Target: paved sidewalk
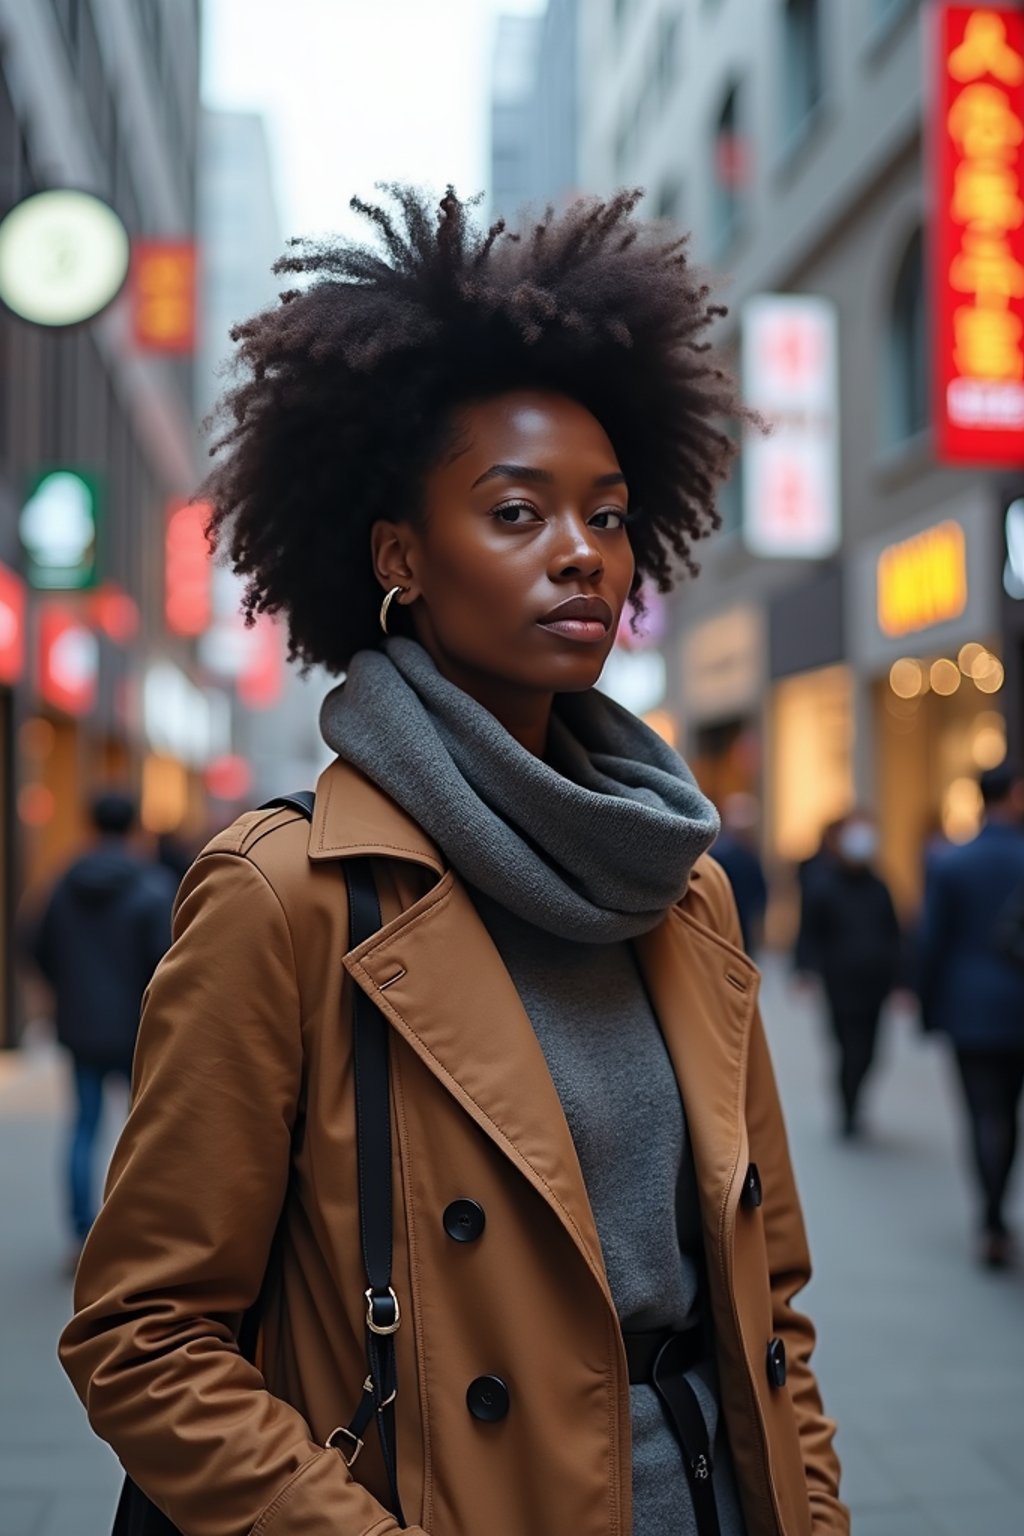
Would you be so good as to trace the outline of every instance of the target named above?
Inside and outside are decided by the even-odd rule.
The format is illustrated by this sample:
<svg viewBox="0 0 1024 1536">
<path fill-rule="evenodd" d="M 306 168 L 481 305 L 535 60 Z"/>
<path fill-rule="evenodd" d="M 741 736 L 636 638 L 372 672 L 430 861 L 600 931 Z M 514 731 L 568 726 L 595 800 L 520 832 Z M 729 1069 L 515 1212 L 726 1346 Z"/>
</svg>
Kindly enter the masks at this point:
<svg viewBox="0 0 1024 1536">
<path fill-rule="evenodd" d="M 816 1275 L 804 1298 L 820 1332 L 816 1363 L 828 1410 L 838 1420 L 844 1496 L 854 1509 L 853 1536 L 1021 1536 L 1024 1531 L 1024 1270 L 992 1275 L 973 1266 L 971 1195 L 961 1161 L 959 1113 L 942 1041 L 920 1036 L 907 1017 L 889 1017 L 867 1107 L 870 1132 L 863 1146 L 843 1144 L 832 1135 L 825 1033 L 806 999 L 793 1000 L 774 967 L 765 981 L 765 1008 L 816 1265 Z M 1024 1239 L 1024 1176 L 1018 1176 L 1012 1220 Z"/>
<path fill-rule="evenodd" d="M 67 1243 L 61 1224 L 63 1130 L 57 1118 L 65 1087 L 63 1062 L 49 1052 L 32 1053 L 26 1061 L 0 1057 L 0 1362 L 0 1536 L 109 1536 L 120 1471 L 114 1456 L 91 1433 L 83 1411 L 56 1358 L 56 1339 L 71 1309 L 71 1281 L 63 1273 Z"/>
<path fill-rule="evenodd" d="M 839 1420 L 845 1494 L 854 1510 L 853 1536 L 1020 1536 L 1024 1529 L 1024 1271 L 998 1276 L 981 1273 L 971 1263 L 969 1198 L 958 1154 L 958 1125 L 940 1044 L 918 1039 L 906 1020 L 892 1019 L 868 1113 L 873 1129 L 865 1145 L 850 1147 L 833 1138 L 825 1092 L 827 1050 L 811 999 L 789 996 L 778 966 L 768 966 L 765 1004 L 818 1271 L 805 1299 L 822 1335 L 817 1360 L 829 1411 Z M 62 1140 L 58 1111 L 63 1083 L 60 1065 L 46 1053 L 0 1063 L 0 1536 L 107 1536 L 119 1477 L 113 1457 L 95 1440 L 54 1356 L 55 1340 L 70 1307 L 70 1284 L 61 1274 L 64 1241 L 58 1218 Z M 1024 1233 L 1024 1177 L 1018 1183 L 1017 1222 Z"/>
</svg>

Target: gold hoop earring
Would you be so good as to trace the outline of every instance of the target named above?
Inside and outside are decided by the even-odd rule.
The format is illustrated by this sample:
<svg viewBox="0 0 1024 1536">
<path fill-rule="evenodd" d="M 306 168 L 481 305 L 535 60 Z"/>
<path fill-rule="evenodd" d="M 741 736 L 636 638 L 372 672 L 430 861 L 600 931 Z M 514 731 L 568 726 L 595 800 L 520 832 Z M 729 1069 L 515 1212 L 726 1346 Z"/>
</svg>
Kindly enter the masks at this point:
<svg viewBox="0 0 1024 1536">
<path fill-rule="evenodd" d="M 388 616 L 390 605 L 397 594 L 408 590 L 398 585 L 388 591 L 382 602 L 379 615 L 379 621 L 382 632 L 388 636 Z"/>
</svg>

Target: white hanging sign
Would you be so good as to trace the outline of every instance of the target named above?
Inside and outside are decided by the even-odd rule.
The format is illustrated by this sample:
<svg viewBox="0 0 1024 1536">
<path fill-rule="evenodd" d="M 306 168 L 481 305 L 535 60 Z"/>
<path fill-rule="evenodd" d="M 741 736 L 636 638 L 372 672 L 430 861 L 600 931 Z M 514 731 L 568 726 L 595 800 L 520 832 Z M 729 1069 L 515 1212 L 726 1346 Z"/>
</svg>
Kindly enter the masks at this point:
<svg viewBox="0 0 1024 1536">
<path fill-rule="evenodd" d="M 745 543 L 752 552 L 763 557 L 821 559 L 835 552 L 840 542 L 840 502 L 838 448 L 837 326 L 835 308 L 830 299 L 806 295 L 760 295 L 746 302 L 742 317 L 742 369 L 744 400 L 769 424 L 767 435 L 753 426 L 745 431 L 743 471 L 743 529 Z"/>
</svg>

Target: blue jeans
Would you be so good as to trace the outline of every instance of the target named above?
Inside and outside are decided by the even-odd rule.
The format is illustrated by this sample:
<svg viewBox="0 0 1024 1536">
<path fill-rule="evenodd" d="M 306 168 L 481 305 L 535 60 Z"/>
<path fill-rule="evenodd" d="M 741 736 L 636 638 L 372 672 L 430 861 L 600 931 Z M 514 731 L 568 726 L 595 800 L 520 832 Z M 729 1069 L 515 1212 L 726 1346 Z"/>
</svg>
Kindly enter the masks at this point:
<svg viewBox="0 0 1024 1536">
<path fill-rule="evenodd" d="M 102 1114 L 104 1080 L 110 1074 L 125 1076 L 127 1069 L 93 1065 L 73 1057 L 73 1067 L 77 1104 L 69 1148 L 69 1185 L 71 1221 L 76 1238 L 83 1241 L 92 1225 L 96 1212 L 94 1193 L 94 1170 L 96 1143 Z"/>
</svg>

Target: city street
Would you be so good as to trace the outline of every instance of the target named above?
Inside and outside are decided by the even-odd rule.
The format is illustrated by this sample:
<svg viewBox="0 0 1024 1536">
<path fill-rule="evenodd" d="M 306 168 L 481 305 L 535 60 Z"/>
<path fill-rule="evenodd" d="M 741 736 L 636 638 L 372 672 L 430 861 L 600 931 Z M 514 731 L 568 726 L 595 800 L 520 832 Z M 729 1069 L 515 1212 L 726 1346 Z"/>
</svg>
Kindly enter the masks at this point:
<svg viewBox="0 0 1024 1536">
<path fill-rule="evenodd" d="M 845 1494 L 854 1507 L 854 1536 L 1019 1536 L 1024 1508 L 1024 1272 L 993 1276 L 974 1269 L 970 1255 L 968 1195 L 958 1156 L 956 1125 L 941 1046 L 920 1040 L 906 1019 L 893 1019 L 885 1041 L 885 1062 L 870 1105 L 871 1133 L 863 1145 L 850 1147 L 833 1138 L 823 1088 L 826 1060 L 810 999 L 790 996 L 776 963 L 770 963 L 765 988 L 768 1017 L 817 1264 L 808 1302 L 822 1334 L 817 1363 L 830 1410 L 840 1421 Z M 61 1274 L 63 1239 L 57 1216 L 60 1071 L 46 1050 L 0 1064 L 0 1310 L 5 1321 L 0 1379 L 0 1536 L 103 1536 L 108 1531 L 119 1472 L 110 1454 L 94 1439 L 55 1359 L 55 1339 L 69 1307 L 70 1284 Z M 1015 1217 L 1024 1228 L 1024 1189 L 1018 1181 Z"/>
</svg>

